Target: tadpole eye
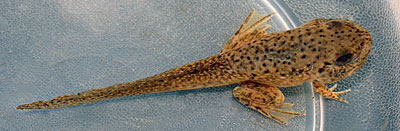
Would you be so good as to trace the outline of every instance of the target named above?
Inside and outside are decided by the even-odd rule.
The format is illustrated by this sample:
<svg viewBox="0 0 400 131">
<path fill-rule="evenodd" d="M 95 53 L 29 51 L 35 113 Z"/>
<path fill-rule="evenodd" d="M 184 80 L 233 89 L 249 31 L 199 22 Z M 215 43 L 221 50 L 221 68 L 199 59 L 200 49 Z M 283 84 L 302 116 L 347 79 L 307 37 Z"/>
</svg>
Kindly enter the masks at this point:
<svg viewBox="0 0 400 131">
<path fill-rule="evenodd" d="M 351 60 L 353 56 L 353 54 L 346 54 L 344 55 L 343 55 L 336 59 L 336 63 L 339 65 L 347 64 L 347 63 L 351 62 Z"/>
</svg>

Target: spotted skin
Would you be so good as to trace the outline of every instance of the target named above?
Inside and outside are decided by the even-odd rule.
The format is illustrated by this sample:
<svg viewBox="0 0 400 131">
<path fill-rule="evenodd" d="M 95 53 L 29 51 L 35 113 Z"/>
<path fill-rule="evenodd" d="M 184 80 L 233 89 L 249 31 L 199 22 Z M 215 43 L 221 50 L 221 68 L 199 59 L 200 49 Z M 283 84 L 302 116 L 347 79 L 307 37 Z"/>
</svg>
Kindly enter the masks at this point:
<svg viewBox="0 0 400 131">
<path fill-rule="evenodd" d="M 233 90 L 233 96 L 237 98 L 239 102 L 258 112 L 283 124 L 287 124 L 288 120 L 296 116 L 301 116 L 306 114 L 294 112 L 291 108 L 293 105 L 288 103 L 284 103 L 284 96 L 277 87 L 284 87 L 295 86 L 305 82 L 313 82 L 314 90 L 324 97 L 349 103 L 345 100 L 337 96 L 349 92 L 350 90 L 338 92 L 332 91 L 337 87 L 328 88 L 323 84 L 332 83 L 349 76 L 357 70 L 365 63 L 371 48 L 371 39 L 367 30 L 351 21 L 344 19 L 317 19 L 310 21 L 295 29 L 280 32 L 266 33 L 265 29 L 271 27 L 268 25 L 261 25 L 271 18 L 273 14 L 266 15 L 258 19 L 253 23 L 248 22 L 254 17 L 254 8 L 238 30 L 226 44 L 219 54 L 192 63 L 146 78 L 134 81 L 110 86 L 106 88 L 90 90 L 76 94 L 71 94 L 57 97 L 48 101 L 39 101 L 28 104 L 19 105 L 16 109 L 49 109 L 60 108 L 93 102 L 117 97 L 149 93 L 163 92 L 212 87 L 237 83 L 241 84 Z"/>
</svg>

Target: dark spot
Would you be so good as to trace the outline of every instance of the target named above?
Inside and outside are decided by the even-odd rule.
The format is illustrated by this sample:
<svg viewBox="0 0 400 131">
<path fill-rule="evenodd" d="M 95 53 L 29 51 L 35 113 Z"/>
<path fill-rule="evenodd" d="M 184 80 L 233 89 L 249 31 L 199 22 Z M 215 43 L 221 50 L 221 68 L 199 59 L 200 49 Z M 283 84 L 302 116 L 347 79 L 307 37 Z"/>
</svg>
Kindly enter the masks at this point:
<svg viewBox="0 0 400 131">
<path fill-rule="evenodd" d="M 290 59 L 291 57 L 290 56 L 286 56 L 286 59 Z"/>
<path fill-rule="evenodd" d="M 331 42 L 334 42 L 334 40 L 331 40 Z"/>
<path fill-rule="evenodd" d="M 240 56 L 240 59 L 243 59 L 244 57 L 245 56 Z"/>
<path fill-rule="evenodd" d="M 278 50 L 277 53 L 280 53 L 282 51 Z"/>
<path fill-rule="evenodd" d="M 250 60 L 250 58 L 251 57 L 247 56 L 247 60 Z"/>
<path fill-rule="evenodd" d="M 259 58 L 259 57 L 255 57 L 255 58 L 258 62 Z"/>
<path fill-rule="evenodd" d="M 289 46 L 292 48 L 295 46 L 293 45 Z"/>
<path fill-rule="evenodd" d="M 286 64 L 291 65 L 291 62 L 289 62 Z"/>
<path fill-rule="evenodd" d="M 310 34 L 312 33 L 307 33 L 308 36 L 312 35 Z"/>
<path fill-rule="evenodd" d="M 277 64 L 275 63 L 273 65 L 275 68 Z"/>
<path fill-rule="evenodd" d="M 294 38 L 294 36 L 291 36 L 290 39 L 293 40 Z"/>
<path fill-rule="evenodd" d="M 285 76 L 285 74 L 281 74 L 281 76 Z"/>
<path fill-rule="evenodd" d="M 254 45 L 250 47 L 252 48 L 256 47 L 254 46 Z"/>
<path fill-rule="evenodd" d="M 253 41 L 253 43 L 256 43 L 256 41 Z"/>
<path fill-rule="evenodd" d="M 314 39 L 309 39 L 312 41 L 314 41 Z"/>
<path fill-rule="evenodd" d="M 269 70 L 265 70 L 264 73 L 269 73 Z"/>
<path fill-rule="evenodd" d="M 258 76 L 256 74 L 252 73 L 251 74 L 253 77 Z"/>
<path fill-rule="evenodd" d="M 296 71 L 296 69 L 294 68 L 292 68 L 292 72 Z"/>
<path fill-rule="evenodd" d="M 319 32 L 323 32 L 322 28 L 320 31 L 319 29 Z"/>
<path fill-rule="evenodd" d="M 267 48 L 265 48 L 265 52 L 268 52 L 270 50 Z"/>
<path fill-rule="evenodd" d="M 251 67 L 251 70 L 254 70 L 254 67 Z"/>
<path fill-rule="evenodd" d="M 275 72 L 279 72 L 279 70 L 277 68 Z"/>
<path fill-rule="evenodd" d="M 283 45 L 287 42 L 285 41 L 284 41 L 280 43 L 282 44 L 280 45 Z"/>
<path fill-rule="evenodd" d="M 250 43 L 246 44 L 248 45 L 252 44 Z"/>
<path fill-rule="evenodd" d="M 193 73 L 195 73 L 199 72 L 199 70 L 195 69 L 194 68 Z"/>
<path fill-rule="evenodd" d="M 263 63 L 262 66 L 265 67 L 266 67 L 266 63 Z"/>
<path fill-rule="evenodd" d="M 304 52 L 304 48 L 301 48 L 300 51 L 303 52 Z"/>
<path fill-rule="evenodd" d="M 307 45 L 307 43 L 305 42 L 302 44 Z"/>
<path fill-rule="evenodd" d="M 342 33 L 344 33 L 344 31 L 339 32 Z"/>
<path fill-rule="evenodd" d="M 329 27 L 326 29 L 330 30 L 333 28 Z"/>
<path fill-rule="evenodd" d="M 301 33 L 299 36 L 298 34 L 298 37 L 302 37 Z"/>
<path fill-rule="evenodd" d="M 338 32 L 335 32 L 335 34 L 338 34 Z"/>
<path fill-rule="evenodd" d="M 320 37 L 325 37 L 325 35 L 320 35 Z"/>
<path fill-rule="evenodd" d="M 316 56 L 316 59 L 319 59 L 320 57 L 321 56 Z"/>
<path fill-rule="evenodd" d="M 282 64 L 286 64 L 286 61 L 283 61 Z"/>
<path fill-rule="evenodd" d="M 239 60 L 234 60 L 234 62 L 239 62 Z"/>
<path fill-rule="evenodd" d="M 319 40 L 318 44 L 322 44 L 321 40 L 320 42 Z"/>
<path fill-rule="evenodd" d="M 278 60 L 277 63 L 280 63 L 280 60 Z"/>
<path fill-rule="evenodd" d="M 310 67 L 311 67 L 311 64 L 308 64 L 305 66 Z"/>
<path fill-rule="evenodd" d="M 242 51 L 243 50 L 239 50 L 240 54 Z"/>
<path fill-rule="evenodd" d="M 270 49 L 271 52 L 275 50 L 274 49 Z"/>
<path fill-rule="evenodd" d="M 328 62 L 324 62 L 325 65 L 330 65 L 332 64 Z"/>
<path fill-rule="evenodd" d="M 269 59 L 269 61 L 272 61 L 272 59 Z"/>
<path fill-rule="evenodd" d="M 281 37 L 279 37 L 281 36 L 277 37 L 277 40 L 280 40 Z"/>
<path fill-rule="evenodd" d="M 305 70 L 301 69 L 297 72 L 301 73 L 304 72 L 304 71 Z"/>
<path fill-rule="evenodd" d="M 312 51 L 315 52 L 316 50 L 316 48 L 313 48 Z"/>
<path fill-rule="evenodd" d="M 266 55 L 262 56 L 265 58 L 268 56 Z"/>
<path fill-rule="evenodd" d="M 320 73 L 324 72 L 324 70 L 325 69 L 321 68 L 317 71 Z"/>
<path fill-rule="evenodd" d="M 273 46 L 276 46 L 277 44 L 278 43 L 274 43 Z"/>
</svg>

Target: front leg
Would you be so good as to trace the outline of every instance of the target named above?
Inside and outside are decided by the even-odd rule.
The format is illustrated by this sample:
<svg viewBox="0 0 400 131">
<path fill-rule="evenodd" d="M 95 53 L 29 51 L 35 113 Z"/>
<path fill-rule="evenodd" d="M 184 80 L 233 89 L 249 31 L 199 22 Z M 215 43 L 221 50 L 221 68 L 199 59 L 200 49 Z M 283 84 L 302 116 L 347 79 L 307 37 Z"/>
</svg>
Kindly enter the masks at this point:
<svg viewBox="0 0 400 131">
<path fill-rule="evenodd" d="M 306 114 L 294 112 L 291 108 L 294 104 L 284 103 L 284 96 L 280 90 L 276 87 L 270 86 L 249 81 L 245 82 L 238 83 L 242 86 L 236 87 L 233 91 L 233 95 L 237 98 L 239 102 L 247 106 L 252 109 L 257 111 L 265 116 L 266 116 L 286 125 L 288 124 L 288 120 L 296 116 L 301 116 Z"/>
<path fill-rule="evenodd" d="M 338 96 L 346 93 L 351 91 L 351 89 L 346 90 L 338 92 L 335 92 L 332 90 L 336 89 L 337 85 L 335 84 L 333 87 L 329 88 L 323 84 L 321 83 L 319 83 L 313 82 L 313 86 L 315 91 L 316 92 L 322 96 L 323 96 L 327 98 L 341 101 L 346 103 L 350 103 L 344 99 L 338 97 Z"/>
</svg>

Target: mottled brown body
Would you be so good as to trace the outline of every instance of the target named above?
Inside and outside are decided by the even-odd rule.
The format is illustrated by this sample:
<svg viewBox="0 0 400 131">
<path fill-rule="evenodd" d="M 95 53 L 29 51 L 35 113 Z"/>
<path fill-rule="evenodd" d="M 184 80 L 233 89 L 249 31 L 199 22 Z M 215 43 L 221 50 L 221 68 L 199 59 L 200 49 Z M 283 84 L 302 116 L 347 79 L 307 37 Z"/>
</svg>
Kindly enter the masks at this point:
<svg viewBox="0 0 400 131">
<path fill-rule="evenodd" d="M 295 29 L 280 32 L 268 33 L 264 31 L 269 25 L 258 27 L 263 23 L 269 19 L 273 14 L 265 16 L 250 24 L 249 20 L 253 17 L 254 9 L 235 34 L 222 50 L 220 54 L 179 67 L 154 76 L 131 82 L 114 85 L 106 88 L 89 90 L 75 95 L 68 95 L 57 97 L 49 101 L 40 101 L 29 104 L 20 105 L 16 109 L 48 109 L 65 107 L 97 101 L 116 97 L 139 94 L 193 89 L 227 85 L 235 83 L 242 85 L 234 89 L 233 94 L 240 102 L 268 117 L 285 124 L 290 118 L 304 114 L 290 111 L 292 104 L 284 103 L 284 97 L 277 87 L 285 87 L 298 85 L 304 82 L 313 82 L 314 88 L 319 94 L 329 98 L 345 102 L 346 101 L 337 96 L 351 91 L 333 92 L 336 86 L 329 89 L 323 84 L 334 82 L 349 76 L 362 66 L 366 61 L 371 45 L 371 41 L 370 36 L 365 29 L 351 21 L 343 19 L 317 19 L 306 23 Z"/>
<path fill-rule="evenodd" d="M 263 30 L 256 33 L 247 38 L 245 37 L 239 41 L 242 45 L 228 52 L 229 59 L 233 69 L 237 70 L 241 73 L 245 73 L 249 76 L 253 76 L 251 80 L 261 83 L 269 83 L 267 85 L 283 87 L 298 85 L 306 81 L 311 81 L 325 83 L 331 83 L 343 79 L 342 72 L 351 73 L 359 68 L 346 68 L 336 62 L 337 58 L 344 55 L 349 54 L 363 55 L 368 54 L 370 46 L 370 37 L 366 30 L 361 30 L 351 25 L 345 25 L 345 22 L 351 22 L 344 19 L 336 19 L 332 22 L 326 22 L 334 19 L 318 19 L 310 22 L 319 21 L 321 24 L 304 25 L 298 28 L 286 31 L 266 34 Z M 360 68 L 363 62 L 353 65 Z M 364 57 L 359 61 L 364 61 L 368 57 Z M 325 20 L 325 23 L 320 22 Z M 353 22 L 348 24 L 354 24 Z"/>
</svg>

